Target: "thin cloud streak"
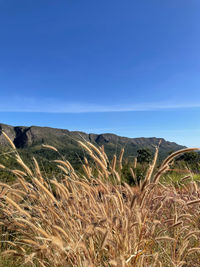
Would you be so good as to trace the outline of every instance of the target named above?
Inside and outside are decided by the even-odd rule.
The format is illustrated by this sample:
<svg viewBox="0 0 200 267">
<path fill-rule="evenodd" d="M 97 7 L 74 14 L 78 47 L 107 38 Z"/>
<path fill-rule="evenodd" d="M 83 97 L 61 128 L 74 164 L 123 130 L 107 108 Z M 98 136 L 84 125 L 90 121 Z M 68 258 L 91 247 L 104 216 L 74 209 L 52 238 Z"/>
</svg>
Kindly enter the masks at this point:
<svg viewBox="0 0 200 267">
<path fill-rule="evenodd" d="M 101 105 L 82 103 L 74 103 L 56 102 L 52 99 L 47 99 L 42 101 L 31 98 L 16 98 L 10 101 L 2 100 L 0 104 L 0 112 L 14 112 L 47 113 L 90 113 L 113 112 L 123 112 L 146 111 L 150 111 L 174 109 L 181 109 L 200 108 L 200 104 L 196 103 L 184 103 L 180 104 L 180 103 L 176 104 L 172 103 L 146 103 L 127 105 Z"/>
</svg>

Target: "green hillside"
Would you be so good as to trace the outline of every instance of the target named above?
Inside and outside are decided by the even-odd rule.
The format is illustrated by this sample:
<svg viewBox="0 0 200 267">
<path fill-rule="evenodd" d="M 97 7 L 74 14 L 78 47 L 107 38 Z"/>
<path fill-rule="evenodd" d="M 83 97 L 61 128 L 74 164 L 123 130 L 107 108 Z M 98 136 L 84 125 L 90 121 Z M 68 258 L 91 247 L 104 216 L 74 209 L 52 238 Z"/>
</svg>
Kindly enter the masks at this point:
<svg viewBox="0 0 200 267">
<path fill-rule="evenodd" d="M 74 167 L 78 168 L 85 154 L 82 148 L 78 144 L 78 140 L 85 141 L 83 140 L 89 141 L 99 146 L 103 145 L 108 156 L 110 159 L 115 154 L 119 154 L 122 148 L 125 148 L 124 157 L 125 160 L 132 161 L 133 157 L 137 156 L 137 151 L 140 149 L 149 149 L 152 154 L 154 153 L 156 145 L 162 140 L 159 152 L 159 158 L 162 159 L 167 156 L 170 152 L 178 150 L 184 147 L 173 142 L 169 142 L 161 138 L 131 138 L 123 137 L 108 133 L 102 134 L 89 134 L 77 131 L 71 131 L 46 127 L 41 127 L 33 126 L 29 127 L 19 126 L 15 127 L 8 125 L 0 124 L 0 131 L 4 131 L 14 143 L 25 161 L 35 156 L 39 162 L 49 167 L 49 160 L 57 159 L 59 156 L 56 152 L 42 147 L 42 144 L 46 144 L 51 145 L 57 148 L 61 155 L 71 162 Z M 8 142 L 0 132 L 0 149 L 4 154 L 8 149 Z M 12 161 L 12 154 L 8 154 L 0 159 L 0 162 L 7 160 Z"/>
</svg>

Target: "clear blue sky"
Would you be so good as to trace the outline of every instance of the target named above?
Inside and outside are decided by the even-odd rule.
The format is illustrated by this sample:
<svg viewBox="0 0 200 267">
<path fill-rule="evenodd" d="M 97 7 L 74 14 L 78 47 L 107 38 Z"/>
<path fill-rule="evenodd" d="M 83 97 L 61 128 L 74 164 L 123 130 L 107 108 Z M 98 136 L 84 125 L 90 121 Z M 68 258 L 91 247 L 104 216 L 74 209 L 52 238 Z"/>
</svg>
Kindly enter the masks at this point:
<svg viewBox="0 0 200 267">
<path fill-rule="evenodd" d="M 189 146 L 200 146 L 200 11 L 200 0 L 168 0 L 164 1 L 156 0 L 105 0 L 98 1 L 90 0 L 41 0 L 0 0 L 0 122 L 15 125 L 34 125 L 47 126 L 100 133 L 109 132 L 131 137 L 150 136 L 163 137 L 168 140 Z"/>
</svg>

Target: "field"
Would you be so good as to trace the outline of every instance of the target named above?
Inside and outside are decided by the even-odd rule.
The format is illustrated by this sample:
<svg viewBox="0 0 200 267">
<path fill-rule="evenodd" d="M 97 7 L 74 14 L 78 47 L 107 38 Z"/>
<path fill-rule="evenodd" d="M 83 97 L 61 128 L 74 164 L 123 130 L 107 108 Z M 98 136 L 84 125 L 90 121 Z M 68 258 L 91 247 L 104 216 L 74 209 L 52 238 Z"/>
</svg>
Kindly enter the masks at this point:
<svg viewBox="0 0 200 267">
<path fill-rule="evenodd" d="M 114 155 L 113 160 L 109 161 L 102 147 L 96 147 L 88 142 L 79 144 L 88 154 L 92 161 L 85 158 L 82 164 L 84 174 L 75 171 L 69 162 L 62 158 L 55 161 L 60 172 L 59 177 L 44 177 L 35 157 L 29 167 L 24 163 L 14 145 L 8 136 L 4 134 L 11 147 L 19 167 L 18 169 L 9 169 L 9 166 L 0 165 L 1 171 L 16 177 L 15 181 L 11 183 L 0 183 L 1 210 L 0 214 L 1 232 L 1 253 L 0 266 L 41 266 L 58 267 L 63 266 L 93 267 L 100 266 L 155 267 L 159 266 L 172 267 L 200 266 L 200 193 L 198 179 L 191 173 L 171 172 L 173 161 L 179 155 L 197 150 L 196 148 L 186 149 L 175 152 L 169 156 L 158 166 L 157 161 L 159 147 L 155 149 L 154 159 L 149 165 L 143 178 L 138 180 L 136 175 L 137 165 L 136 159 L 131 169 L 134 187 L 123 181 L 123 156 L 124 150 L 122 150 L 118 158 Z M 45 148 L 58 152 L 56 148 L 46 144 Z"/>
</svg>

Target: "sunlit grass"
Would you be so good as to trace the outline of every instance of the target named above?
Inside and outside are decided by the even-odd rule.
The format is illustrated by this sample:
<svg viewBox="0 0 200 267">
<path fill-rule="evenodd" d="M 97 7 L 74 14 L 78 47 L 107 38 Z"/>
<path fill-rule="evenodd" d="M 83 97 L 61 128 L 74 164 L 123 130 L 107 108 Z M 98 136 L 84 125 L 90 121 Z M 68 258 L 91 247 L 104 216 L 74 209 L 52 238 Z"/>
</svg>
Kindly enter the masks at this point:
<svg viewBox="0 0 200 267">
<path fill-rule="evenodd" d="M 110 163 L 102 146 L 98 148 L 89 143 L 79 143 L 88 153 L 92 162 L 85 158 L 82 166 L 84 174 L 77 173 L 68 161 L 62 159 L 55 161 L 62 177 L 45 179 L 41 173 L 39 165 L 35 158 L 30 165 L 32 169 L 24 163 L 8 136 L 5 136 L 15 151 L 15 157 L 20 169 L 10 170 L 8 166 L 1 166 L 3 171 L 7 171 L 16 177 L 16 181 L 10 185 L 1 183 L 0 201 L 1 245 L 1 266 L 38 266 L 61 267 L 122 266 L 136 266 L 143 267 L 156 266 L 174 267 L 189 266 L 200 266 L 200 192 L 198 184 L 198 176 L 188 173 L 176 173 L 169 170 L 175 157 L 185 152 L 193 151 L 197 149 L 186 149 L 173 153 L 159 167 L 156 165 L 158 154 L 158 148 L 156 148 L 154 159 L 144 175 L 143 179 L 137 180 L 137 162 L 133 165 L 131 174 L 136 186 L 131 187 L 122 180 L 123 172 L 123 150 L 118 159 L 115 155 Z M 55 150 L 54 146 L 45 148 Z"/>
</svg>

